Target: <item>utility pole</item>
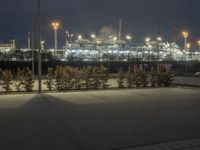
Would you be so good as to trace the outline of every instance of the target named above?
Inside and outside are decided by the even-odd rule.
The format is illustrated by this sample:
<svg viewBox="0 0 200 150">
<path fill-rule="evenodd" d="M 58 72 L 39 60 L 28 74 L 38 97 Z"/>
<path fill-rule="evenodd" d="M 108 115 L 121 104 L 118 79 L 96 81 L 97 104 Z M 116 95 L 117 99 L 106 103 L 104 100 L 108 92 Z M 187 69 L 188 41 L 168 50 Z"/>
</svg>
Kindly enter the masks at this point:
<svg viewBox="0 0 200 150">
<path fill-rule="evenodd" d="M 34 78 L 35 74 L 35 68 L 34 70 L 35 66 L 34 68 L 35 65 L 34 60 L 35 62 L 34 58 L 35 59 L 34 55 L 35 57 L 34 52 L 35 47 L 34 44 L 35 46 L 34 41 L 35 43 L 34 36 L 34 20 L 33 18 L 32 27 L 32 37 L 31 44 L 32 58 L 32 77 L 34 80 L 35 76 Z"/>
<path fill-rule="evenodd" d="M 37 41 L 38 57 L 38 93 L 41 93 L 42 91 L 41 76 L 41 4 L 40 0 L 37 0 L 37 7 L 38 5 L 37 10 Z"/>
</svg>

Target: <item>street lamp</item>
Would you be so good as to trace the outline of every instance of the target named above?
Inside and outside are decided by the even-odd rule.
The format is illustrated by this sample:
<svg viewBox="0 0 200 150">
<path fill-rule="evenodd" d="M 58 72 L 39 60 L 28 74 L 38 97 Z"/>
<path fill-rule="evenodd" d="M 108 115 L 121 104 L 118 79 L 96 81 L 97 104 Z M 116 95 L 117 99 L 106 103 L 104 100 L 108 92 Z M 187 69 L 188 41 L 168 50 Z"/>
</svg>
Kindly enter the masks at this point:
<svg viewBox="0 0 200 150">
<path fill-rule="evenodd" d="M 200 53 L 200 40 L 198 40 L 199 51 Z"/>
<path fill-rule="evenodd" d="M 129 40 L 130 44 L 131 44 L 132 37 L 129 35 L 128 36 L 127 34 L 126 39 Z"/>
<path fill-rule="evenodd" d="M 187 52 L 186 54 L 187 50 L 187 47 L 191 47 L 190 46 L 187 42 L 187 37 L 188 39 L 189 33 L 187 31 L 183 31 L 182 34 L 182 35 L 184 39 L 184 43 L 185 57 L 185 77 L 187 74 Z"/>
<path fill-rule="evenodd" d="M 32 33 L 28 32 L 28 50 L 31 50 L 31 55 L 32 59 L 31 57 L 32 65 L 32 77 L 34 80 L 34 51 L 32 47 L 31 49 L 31 34 Z"/>
<path fill-rule="evenodd" d="M 187 39 L 189 35 L 190 34 L 186 31 L 184 31 L 183 30 L 182 35 L 184 39 L 184 50 L 188 49 L 187 48 Z"/>
<path fill-rule="evenodd" d="M 55 44 L 55 48 L 54 50 L 56 53 L 57 49 L 57 30 L 59 29 L 60 25 L 61 24 L 57 21 L 53 21 L 55 22 L 51 22 L 53 23 L 51 24 L 54 31 L 54 36 Z"/>
<path fill-rule="evenodd" d="M 159 73 L 160 69 L 160 51 L 162 39 L 161 37 L 157 37 L 156 39 L 156 43 L 157 55 L 157 70 Z"/>
<path fill-rule="evenodd" d="M 41 40 L 41 1 L 39 0 L 37 0 L 37 41 L 38 57 L 38 93 L 42 93 L 42 78 L 41 80 L 42 74 L 42 68 L 41 70 L 42 66 L 41 53 L 41 42 L 40 44 Z"/>
<path fill-rule="evenodd" d="M 91 34 L 92 41 L 95 43 L 96 41 L 95 42 L 96 36 L 95 34 Z"/>
<path fill-rule="evenodd" d="M 189 51 L 191 47 L 191 45 L 192 44 L 188 43 L 186 45 L 187 50 Z"/>
</svg>

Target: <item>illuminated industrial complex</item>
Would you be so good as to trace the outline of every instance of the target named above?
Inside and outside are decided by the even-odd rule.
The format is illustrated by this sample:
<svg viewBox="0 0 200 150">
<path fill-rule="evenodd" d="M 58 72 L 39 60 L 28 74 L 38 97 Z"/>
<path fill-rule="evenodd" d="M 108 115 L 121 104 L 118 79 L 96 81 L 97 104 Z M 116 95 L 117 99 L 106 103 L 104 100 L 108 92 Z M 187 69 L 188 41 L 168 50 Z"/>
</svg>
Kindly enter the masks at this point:
<svg viewBox="0 0 200 150">
<path fill-rule="evenodd" d="M 191 45 L 187 41 L 189 33 L 185 31 L 182 32 L 182 36 L 184 41 L 184 46 L 177 45 L 175 41 L 170 43 L 164 41 L 161 36 L 156 36 L 156 38 L 151 38 L 149 37 L 144 40 L 145 41 L 143 45 L 136 45 L 132 44 L 133 36 L 127 35 L 122 38 L 121 27 L 121 21 L 119 27 L 119 31 L 118 35 L 106 33 L 102 35 L 91 34 L 87 40 L 84 36 L 78 34 L 76 35 L 66 31 L 66 43 L 62 49 L 58 49 L 57 43 L 57 31 L 60 26 L 59 22 L 55 21 L 51 25 L 54 31 L 55 47 L 51 49 L 45 49 L 45 41 L 41 41 L 41 46 L 43 61 L 55 60 L 64 61 L 142 61 L 146 62 L 157 61 L 200 61 L 200 41 L 197 42 L 199 49 L 191 49 Z M 0 61 L 30 61 L 37 56 L 37 49 L 31 48 L 30 43 L 30 36 L 28 42 L 28 48 L 24 48 L 20 49 L 16 47 L 14 38 L 11 38 L 8 43 L 0 43 Z M 33 56 L 34 53 L 36 56 Z"/>
</svg>

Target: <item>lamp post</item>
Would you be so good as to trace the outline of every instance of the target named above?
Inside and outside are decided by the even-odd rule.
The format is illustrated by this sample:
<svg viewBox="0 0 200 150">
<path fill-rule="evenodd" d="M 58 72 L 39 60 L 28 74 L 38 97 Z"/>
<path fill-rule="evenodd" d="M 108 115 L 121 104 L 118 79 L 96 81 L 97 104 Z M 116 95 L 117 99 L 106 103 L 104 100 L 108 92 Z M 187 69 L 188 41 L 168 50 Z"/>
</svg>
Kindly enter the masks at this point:
<svg viewBox="0 0 200 150">
<path fill-rule="evenodd" d="M 57 33 L 59 26 L 60 28 L 60 23 L 57 21 L 53 21 L 55 22 L 51 22 L 53 23 L 51 24 L 54 31 L 54 47 L 55 45 L 54 50 L 56 54 L 57 51 Z"/>
<path fill-rule="evenodd" d="M 160 72 L 160 51 L 162 40 L 162 38 L 161 37 L 157 37 L 156 39 L 156 43 L 157 55 L 157 71 Z"/>
<path fill-rule="evenodd" d="M 130 43 L 131 44 L 132 37 L 129 35 L 127 35 L 126 38 Z"/>
<path fill-rule="evenodd" d="M 148 63 L 150 60 L 150 48 L 152 48 L 152 44 L 151 46 L 149 43 L 151 40 L 148 36 L 145 40 L 146 44 L 148 47 Z"/>
<path fill-rule="evenodd" d="M 31 34 L 32 33 L 28 32 L 28 42 L 27 40 L 28 44 L 28 50 L 31 51 L 31 56 L 32 58 L 31 57 L 32 65 L 32 77 L 34 80 L 34 52 L 32 47 L 31 49 Z M 33 39 L 32 38 L 32 40 L 33 40 Z"/>
<path fill-rule="evenodd" d="M 131 51 L 130 53 L 131 49 L 131 43 L 132 37 L 129 35 L 127 35 L 126 38 L 127 41 L 128 39 L 130 46 L 129 44 L 130 48 L 129 46 L 130 50 L 128 54 L 128 61 L 130 59 Z"/>
<path fill-rule="evenodd" d="M 187 39 L 189 35 L 190 34 L 186 31 L 184 31 L 183 30 L 182 35 L 184 39 L 184 43 L 185 57 L 185 77 L 187 73 L 187 55 L 186 57 L 187 53 Z"/>
<path fill-rule="evenodd" d="M 91 36 L 92 42 L 96 43 L 96 35 L 95 34 L 91 34 Z"/>
<path fill-rule="evenodd" d="M 184 31 L 183 30 L 182 35 L 184 39 L 184 50 L 188 49 L 187 48 L 187 39 L 189 35 L 190 34 L 186 31 Z"/>
<path fill-rule="evenodd" d="M 199 51 L 200 53 L 200 40 L 198 40 Z"/>
<path fill-rule="evenodd" d="M 42 75 L 41 70 L 41 62 L 42 64 L 41 57 L 41 4 L 40 0 L 38 0 L 37 3 L 37 41 L 38 57 L 38 93 L 41 93 L 42 92 L 42 88 L 41 75 Z"/>
<path fill-rule="evenodd" d="M 186 53 L 186 55 L 188 51 L 189 53 L 191 46 L 191 45 L 192 44 L 188 43 L 186 45 L 187 50 Z M 187 62 L 187 59 L 186 60 Z"/>
<path fill-rule="evenodd" d="M 186 56 L 187 56 L 187 52 L 189 52 L 191 47 L 191 44 L 189 43 L 186 44 L 186 50 L 187 48 L 186 52 Z M 185 74 L 187 74 L 188 66 L 187 57 L 186 59 L 186 69 L 184 70 L 186 70 Z"/>
<path fill-rule="evenodd" d="M 191 44 L 189 43 L 188 42 L 186 46 L 187 50 L 188 51 L 189 51 L 191 47 Z"/>
</svg>

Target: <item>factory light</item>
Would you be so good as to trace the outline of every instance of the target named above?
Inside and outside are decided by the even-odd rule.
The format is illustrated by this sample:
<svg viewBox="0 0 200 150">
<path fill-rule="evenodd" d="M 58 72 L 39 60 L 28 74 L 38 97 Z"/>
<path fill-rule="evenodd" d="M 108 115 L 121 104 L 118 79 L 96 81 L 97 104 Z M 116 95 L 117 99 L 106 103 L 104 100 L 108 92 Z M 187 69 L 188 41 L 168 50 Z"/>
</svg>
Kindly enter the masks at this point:
<svg viewBox="0 0 200 150">
<path fill-rule="evenodd" d="M 149 37 L 145 39 L 146 42 L 150 42 L 151 39 Z"/>
<path fill-rule="evenodd" d="M 79 35 L 78 38 L 78 40 L 82 40 L 82 35 Z"/>
<path fill-rule="evenodd" d="M 127 40 L 131 40 L 133 38 L 129 35 L 127 35 L 126 38 Z"/>
<path fill-rule="evenodd" d="M 91 34 L 91 38 L 95 39 L 96 37 L 96 35 L 95 34 Z"/>
<path fill-rule="evenodd" d="M 113 40 L 116 41 L 117 41 L 117 37 L 114 37 Z"/>
<path fill-rule="evenodd" d="M 157 37 L 157 41 L 162 41 L 162 38 L 161 37 Z"/>
</svg>

